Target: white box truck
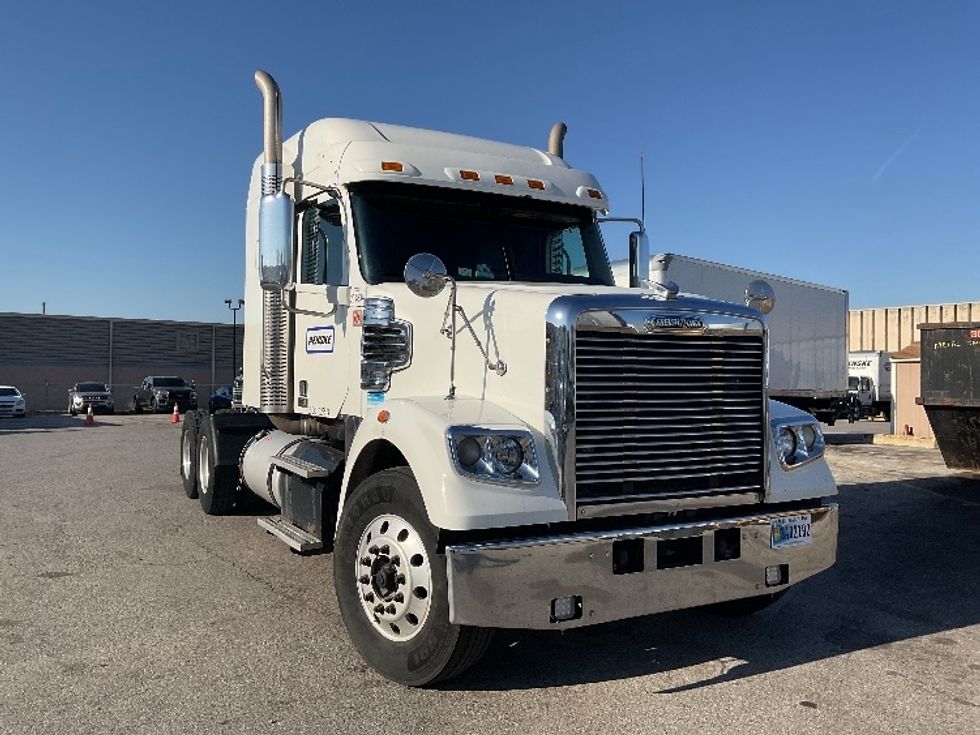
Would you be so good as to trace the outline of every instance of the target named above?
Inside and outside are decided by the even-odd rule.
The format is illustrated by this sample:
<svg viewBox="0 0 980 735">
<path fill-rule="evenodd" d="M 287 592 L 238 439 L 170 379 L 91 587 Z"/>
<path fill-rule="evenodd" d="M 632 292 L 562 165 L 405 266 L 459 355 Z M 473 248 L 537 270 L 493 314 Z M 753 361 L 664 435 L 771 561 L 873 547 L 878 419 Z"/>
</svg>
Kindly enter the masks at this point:
<svg viewBox="0 0 980 735">
<path fill-rule="evenodd" d="M 848 354 L 848 391 L 851 401 L 861 416 L 873 417 L 881 415 L 888 421 L 891 417 L 892 392 L 891 387 L 891 362 L 889 354 L 883 351 L 855 351 Z"/>
<path fill-rule="evenodd" d="M 382 674 L 407 685 L 425 685 L 457 675 L 480 658 L 494 628 L 562 629 L 707 604 L 733 605 L 745 611 L 767 606 L 790 586 L 830 567 L 836 559 L 838 515 L 819 424 L 809 415 L 768 399 L 765 382 L 766 322 L 753 306 L 615 286 L 597 220 L 610 206 L 597 179 L 565 162 L 562 123 L 555 126 L 546 150 L 388 124 L 342 119 L 319 119 L 283 141 L 278 86 L 266 72 L 256 73 L 265 104 L 265 151 L 252 166 L 245 221 L 245 325 L 242 409 L 187 413 L 180 438 L 180 469 L 184 491 L 212 515 L 227 513 L 247 490 L 281 509 L 259 525 L 298 552 L 333 551 L 333 584 L 340 615 L 359 654 Z M 636 274 L 647 279 L 648 258 L 635 258 Z"/>
<path fill-rule="evenodd" d="M 847 337 L 848 293 L 844 290 L 671 253 L 660 253 L 650 258 L 650 280 L 659 283 L 674 282 L 683 293 L 742 304 L 745 300 L 747 286 L 762 279 L 772 287 L 776 306 L 767 315 L 769 338 L 769 396 L 813 414 L 820 420 L 832 425 L 845 406 L 848 395 L 847 372 Z M 617 284 L 628 285 L 628 261 L 614 261 L 613 268 Z"/>
</svg>

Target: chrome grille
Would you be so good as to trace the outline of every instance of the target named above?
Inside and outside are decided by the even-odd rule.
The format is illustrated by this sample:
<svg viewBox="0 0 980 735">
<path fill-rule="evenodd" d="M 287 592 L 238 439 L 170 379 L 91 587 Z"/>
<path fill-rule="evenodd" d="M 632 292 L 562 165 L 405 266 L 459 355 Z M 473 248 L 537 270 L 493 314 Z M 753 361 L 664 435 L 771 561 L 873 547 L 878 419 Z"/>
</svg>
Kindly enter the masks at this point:
<svg viewBox="0 0 980 735">
<path fill-rule="evenodd" d="M 761 333 L 743 334 L 666 332 L 647 334 L 633 332 L 578 330 L 575 340 L 575 484 L 578 504 L 628 502 L 655 498 L 757 491 L 764 487 L 764 341 Z"/>
</svg>

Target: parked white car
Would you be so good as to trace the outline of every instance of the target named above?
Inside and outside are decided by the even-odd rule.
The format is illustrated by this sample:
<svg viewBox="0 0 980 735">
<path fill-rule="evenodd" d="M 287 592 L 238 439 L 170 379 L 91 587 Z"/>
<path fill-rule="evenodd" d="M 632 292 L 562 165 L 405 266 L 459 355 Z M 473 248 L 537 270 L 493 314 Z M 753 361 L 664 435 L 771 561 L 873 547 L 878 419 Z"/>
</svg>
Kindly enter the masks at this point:
<svg viewBox="0 0 980 735">
<path fill-rule="evenodd" d="M 16 387 L 7 385 L 0 385 L 0 418 L 7 417 L 15 417 L 22 418 L 26 417 L 26 402 L 25 397 Z"/>
</svg>

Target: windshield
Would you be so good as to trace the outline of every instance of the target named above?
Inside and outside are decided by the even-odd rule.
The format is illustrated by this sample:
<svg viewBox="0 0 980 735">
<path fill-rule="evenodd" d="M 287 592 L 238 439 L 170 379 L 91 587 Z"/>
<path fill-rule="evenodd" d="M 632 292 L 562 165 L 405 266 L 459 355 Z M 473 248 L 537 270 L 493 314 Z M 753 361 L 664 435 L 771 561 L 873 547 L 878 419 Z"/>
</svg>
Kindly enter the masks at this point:
<svg viewBox="0 0 980 735">
<path fill-rule="evenodd" d="M 185 387 L 187 384 L 183 379 L 174 377 L 163 377 L 159 378 L 152 378 L 152 384 L 156 387 Z"/>
<path fill-rule="evenodd" d="M 852 376 L 848 378 L 848 386 L 849 390 L 857 390 L 859 386 L 859 378 Z"/>
<path fill-rule="evenodd" d="M 16 388 L 4 387 L 0 387 L 0 396 L 20 396 L 19 392 Z"/>
<path fill-rule="evenodd" d="M 85 383 L 77 383 L 75 390 L 79 392 L 104 392 L 108 390 L 104 383 L 87 382 Z"/>
<path fill-rule="evenodd" d="M 449 275 L 460 281 L 510 281 L 613 285 L 612 275 L 599 231 L 590 208 L 480 192 L 465 192 L 421 185 L 384 183 L 362 184 L 352 188 L 352 202 L 361 271 L 368 283 L 402 282 L 405 264 L 412 255 L 423 252 L 435 254 L 445 263 Z"/>
</svg>

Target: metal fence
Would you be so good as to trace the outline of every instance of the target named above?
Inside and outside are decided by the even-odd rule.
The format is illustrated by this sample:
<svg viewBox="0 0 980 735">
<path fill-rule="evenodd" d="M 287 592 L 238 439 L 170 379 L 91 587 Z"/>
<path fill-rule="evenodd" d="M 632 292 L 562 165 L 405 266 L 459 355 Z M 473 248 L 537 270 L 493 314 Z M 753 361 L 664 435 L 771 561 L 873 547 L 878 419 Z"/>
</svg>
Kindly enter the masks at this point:
<svg viewBox="0 0 980 735">
<path fill-rule="evenodd" d="M 78 381 L 96 381 L 108 384 L 112 389 L 118 410 L 128 410 L 135 387 L 148 375 L 177 375 L 195 383 L 200 404 L 204 406 L 215 387 L 232 383 L 236 364 L 241 362 L 243 327 L 239 324 L 235 341 L 236 361 L 232 358 L 233 326 L 228 324 L 6 313 L 0 313 L 0 384 L 16 385 L 26 396 L 29 411 L 67 410 L 68 390 Z"/>
</svg>

